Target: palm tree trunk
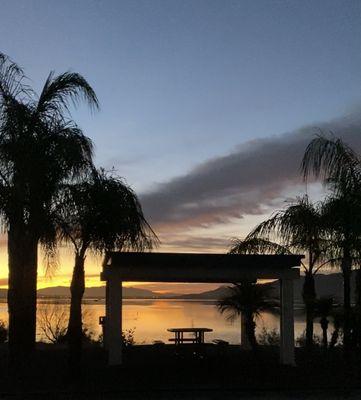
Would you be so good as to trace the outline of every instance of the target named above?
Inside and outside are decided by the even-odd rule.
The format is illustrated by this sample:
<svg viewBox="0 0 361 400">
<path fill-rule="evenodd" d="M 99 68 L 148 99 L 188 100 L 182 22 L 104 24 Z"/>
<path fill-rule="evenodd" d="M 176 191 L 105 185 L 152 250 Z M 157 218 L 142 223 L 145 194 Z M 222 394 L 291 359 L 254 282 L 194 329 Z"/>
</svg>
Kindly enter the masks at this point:
<svg viewBox="0 0 361 400">
<path fill-rule="evenodd" d="M 309 350 L 313 345 L 313 339 L 314 329 L 313 325 L 314 321 L 314 316 L 316 296 L 315 284 L 314 277 L 313 273 L 307 270 L 305 276 L 303 288 L 303 300 L 305 305 L 306 315 L 306 346 Z"/>
<path fill-rule="evenodd" d="M 38 251 L 37 247 L 38 241 L 34 234 L 28 232 L 15 226 L 11 226 L 8 235 L 9 276 L 8 302 L 9 318 L 9 339 L 10 361 L 19 367 L 29 357 L 35 346 L 36 334 L 36 307 L 37 285 L 37 265 Z"/>
<path fill-rule="evenodd" d="M 361 351 L 361 269 L 359 266 L 359 268 L 356 272 L 356 283 L 355 296 L 356 308 L 355 321 L 356 327 L 355 325 L 356 333 L 356 344 Z"/>
<path fill-rule="evenodd" d="M 355 292 L 355 300 L 358 310 L 361 310 L 361 267 L 358 268 L 356 272 L 355 285 L 356 283 Z"/>
<path fill-rule="evenodd" d="M 340 328 L 336 326 L 331 336 L 329 347 L 330 348 L 334 348 L 336 345 L 339 338 L 339 334 Z"/>
<path fill-rule="evenodd" d="M 76 253 L 75 258 L 75 262 L 70 289 L 71 293 L 71 300 L 69 321 L 67 334 L 69 346 L 69 362 L 71 367 L 75 369 L 79 366 L 81 358 L 82 346 L 82 335 L 83 337 L 82 328 L 82 300 L 85 289 L 85 279 L 84 264 L 85 260 L 84 253 L 80 254 Z"/>
<path fill-rule="evenodd" d="M 342 260 L 341 266 L 343 275 L 344 285 L 344 346 L 345 350 L 349 350 L 351 342 L 351 269 L 352 261 L 345 251 L 346 255 Z"/>
<path fill-rule="evenodd" d="M 328 338 L 327 334 L 329 321 L 324 317 L 322 317 L 320 321 L 320 325 L 321 325 L 323 339 L 322 340 L 323 346 L 326 350 L 328 346 Z"/>
<path fill-rule="evenodd" d="M 248 339 L 251 346 L 254 351 L 257 349 L 257 343 L 255 331 L 256 328 L 256 324 L 255 324 L 253 315 L 251 314 L 246 313 L 245 317 L 246 319 L 246 326 Z"/>
</svg>

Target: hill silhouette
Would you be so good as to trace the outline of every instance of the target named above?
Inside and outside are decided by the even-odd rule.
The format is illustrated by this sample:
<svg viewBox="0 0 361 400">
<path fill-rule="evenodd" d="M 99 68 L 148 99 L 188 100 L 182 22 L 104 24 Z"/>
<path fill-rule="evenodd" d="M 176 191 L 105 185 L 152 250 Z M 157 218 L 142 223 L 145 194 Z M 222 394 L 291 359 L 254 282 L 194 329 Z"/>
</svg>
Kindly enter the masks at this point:
<svg viewBox="0 0 361 400">
<path fill-rule="evenodd" d="M 341 273 L 335 273 L 331 274 L 319 274 L 315 276 L 315 280 L 316 292 L 319 297 L 325 297 L 330 296 L 334 297 L 336 302 L 341 302 L 343 297 L 343 279 Z M 222 285 L 217 289 L 196 294 L 189 294 L 183 295 L 180 297 L 187 299 L 219 299 L 228 293 L 227 286 Z M 294 285 L 294 301 L 297 303 L 303 303 L 302 294 L 302 289 L 304 281 L 303 275 L 299 280 L 295 280 Z M 273 288 L 277 294 L 279 291 L 279 281 L 268 283 Z M 351 284 L 352 293 L 354 293 L 355 285 L 355 274 L 353 274 Z"/>
<path fill-rule="evenodd" d="M 54 287 L 41 288 L 37 291 L 39 298 L 44 297 L 55 297 L 70 298 L 70 288 L 66 286 L 58 286 Z M 153 298 L 157 297 L 157 294 L 149 290 L 131 287 L 123 287 L 123 298 Z M 86 298 L 105 298 L 105 286 L 100 286 L 98 287 L 90 287 L 86 288 L 84 296 Z M 0 289 L 0 298 L 6 299 L 7 295 L 7 289 Z"/>
<path fill-rule="evenodd" d="M 155 298 L 159 299 L 163 298 L 174 299 L 188 299 L 211 300 L 218 299 L 227 294 L 227 286 L 223 285 L 216 289 L 199 293 L 179 294 L 170 293 L 166 294 L 161 294 L 145 289 L 130 287 L 123 287 L 123 298 L 131 298 L 150 299 Z M 337 302 L 341 302 L 343 297 L 343 281 L 341 272 L 331 274 L 318 274 L 315 278 L 316 290 L 318 296 L 333 296 Z M 65 298 L 70 297 L 70 287 L 62 286 L 43 288 L 38 290 L 38 297 L 61 297 Z M 85 291 L 84 298 L 105 298 L 105 286 L 100 286 L 96 287 L 88 287 Z M 305 279 L 302 277 L 294 282 L 294 294 L 296 303 L 302 303 L 302 287 Z M 7 298 L 7 289 L 0 289 L 0 298 Z M 279 282 L 268 283 L 277 291 L 279 290 Z M 353 294 L 355 287 L 355 277 L 353 274 L 351 287 Z"/>
<path fill-rule="evenodd" d="M 63 286 L 58 286 L 56 287 L 52 287 L 40 289 L 38 291 L 38 295 L 41 297 L 70 297 L 70 288 Z M 157 297 L 155 293 L 149 290 L 131 287 L 123 287 L 123 298 L 152 298 Z M 84 298 L 105 298 L 105 286 L 101 286 L 97 287 L 89 287 L 85 289 Z"/>
</svg>

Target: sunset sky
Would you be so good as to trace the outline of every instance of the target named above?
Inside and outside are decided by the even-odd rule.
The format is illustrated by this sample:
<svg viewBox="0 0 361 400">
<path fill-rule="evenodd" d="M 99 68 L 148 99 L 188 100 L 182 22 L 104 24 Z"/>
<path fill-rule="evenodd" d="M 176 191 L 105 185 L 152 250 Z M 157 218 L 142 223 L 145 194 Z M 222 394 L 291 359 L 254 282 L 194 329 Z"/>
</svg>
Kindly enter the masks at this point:
<svg viewBox="0 0 361 400">
<path fill-rule="evenodd" d="M 109 169 L 113 167 L 135 189 L 141 200 L 146 215 L 162 242 L 160 251 L 196 251 L 225 252 L 232 237 L 243 237 L 255 225 L 277 208 L 283 207 L 285 201 L 307 191 L 317 200 L 323 189 L 315 182 L 305 186 L 299 175 L 299 164 L 306 145 L 318 129 L 331 130 L 361 151 L 361 2 L 348 0 L 301 1 L 163 0 L 81 0 L 67 1 L 45 0 L 2 0 L 0 19 L 0 50 L 24 67 L 32 85 L 39 91 L 50 70 L 62 72 L 70 69 L 82 73 L 89 81 L 99 97 L 101 110 L 92 114 L 84 107 L 73 112 L 73 117 L 95 144 L 96 164 Z M 43 269 L 39 271 L 39 287 L 69 284 L 72 261 L 72 249 L 61 249 L 58 269 L 51 279 L 43 277 Z M 101 259 L 88 256 L 87 285 L 98 286 Z M 0 240 L 0 284 L 6 285 L 7 267 L 6 239 Z M 152 289 L 190 291 L 183 287 L 146 286 Z"/>
</svg>

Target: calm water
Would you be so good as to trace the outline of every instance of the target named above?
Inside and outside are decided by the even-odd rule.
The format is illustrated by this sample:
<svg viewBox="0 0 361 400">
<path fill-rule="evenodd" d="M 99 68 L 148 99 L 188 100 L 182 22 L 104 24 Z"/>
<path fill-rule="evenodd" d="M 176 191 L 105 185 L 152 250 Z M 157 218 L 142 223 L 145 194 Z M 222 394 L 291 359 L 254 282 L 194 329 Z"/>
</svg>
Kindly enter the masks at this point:
<svg viewBox="0 0 361 400">
<path fill-rule="evenodd" d="M 135 329 L 135 341 L 139 344 L 148 344 L 156 340 L 167 342 L 171 335 L 166 329 L 173 327 L 205 327 L 212 328 L 213 332 L 206 334 L 206 342 L 216 338 L 226 340 L 233 344 L 240 343 L 240 321 L 236 320 L 232 325 L 217 310 L 213 301 L 176 300 L 138 300 L 125 300 L 123 308 L 123 329 Z M 66 326 L 69 307 L 69 303 L 61 302 L 49 301 L 38 301 L 38 320 L 37 339 L 47 341 L 40 325 L 44 326 L 44 321 L 48 321 L 53 325 Z M 98 323 L 99 317 L 106 314 L 104 301 L 87 301 L 83 308 L 86 326 L 97 336 L 101 333 L 101 328 Z M 257 322 L 258 333 L 264 327 L 268 330 L 274 329 L 279 330 L 279 316 L 264 312 Z M 304 316 L 300 310 L 295 310 L 295 337 L 300 336 L 305 329 Z M 0 318 L 7 323 L 7 303 L 1 303 L 0 308 Z M 320 335 L 319 323 L 315 323 L 315 333 Z"/>
</svg>

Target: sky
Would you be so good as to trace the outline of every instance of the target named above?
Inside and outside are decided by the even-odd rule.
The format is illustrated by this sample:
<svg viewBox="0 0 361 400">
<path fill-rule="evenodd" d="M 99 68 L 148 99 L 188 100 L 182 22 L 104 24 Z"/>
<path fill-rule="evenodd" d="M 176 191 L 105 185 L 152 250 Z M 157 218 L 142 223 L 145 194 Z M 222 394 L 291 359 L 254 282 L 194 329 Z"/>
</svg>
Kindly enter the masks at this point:
<svg viewBox="0 0 361 400">
<path fill-rule="evenodd" d="M 73 111 L 73 118 L 95 143 L 96 165 L 115 169 L 137 192 L 146 215 L 161 240 L 160 251 L 194 251 L 225 252 L 232 238 L 245 236 L 250 229 L 275 210 L 284 206 L 285 201 L 307 191 L 317 199 L 323 190 L 315 183 L 306 187 L 299 174 L 299 164 L 306 145 L 319 129 L 342 136 L 354 147 L 361 150 L 361 2 L 348 0 L 300 1 L 162 0 L 103 1 L 85 0 L 1 0 L 0 29 L 0 50 L 24 67 L 31 84 L 39 91 L 49 72 L 78 71 L 86 77 L 98 94 L 101 111 L 90 113 L 85 106 Z M 62 249 L 58 269 L 50 281 L 40 270 L 39 286 L 69 283 L 72 260 L 72 249 Z M 88 285 L 98 286 L 101 259 L 88 256 Z M 5 283 L 7 272 L 6 238 L 0 242 L 0 283 Z"/>
</svg>

